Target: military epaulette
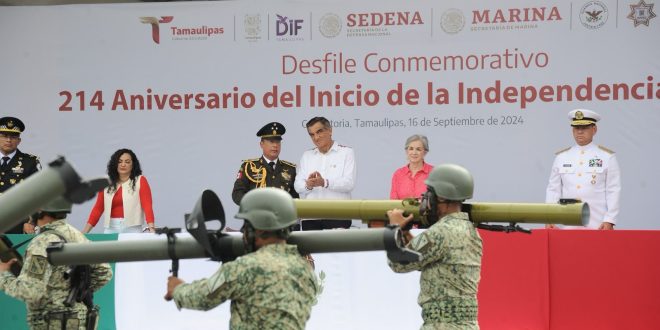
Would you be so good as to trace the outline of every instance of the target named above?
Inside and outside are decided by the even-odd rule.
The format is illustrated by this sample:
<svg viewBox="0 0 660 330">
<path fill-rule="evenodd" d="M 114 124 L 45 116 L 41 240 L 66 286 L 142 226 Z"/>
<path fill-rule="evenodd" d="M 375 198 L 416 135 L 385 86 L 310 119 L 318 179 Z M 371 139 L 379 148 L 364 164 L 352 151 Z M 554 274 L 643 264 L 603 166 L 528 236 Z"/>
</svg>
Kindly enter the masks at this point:
<svg viewBox="0 0 660 330">
<path fill-rule="evenodd" d="M 244 163 L 249 162 L 259 162 L 260 160 L 260 158 L 256 158 L 254 159 L 249 159 L 241 161 Z"/>
<path fill-rule="evenodd" d="M 615 152 L 610 149 L 606 148 L 605 146 L 599 145 L 598 144 L 598 148 L 599 148 L 604 151 L 610 154 L 614 154 Z"/>
<path fill-rule="evenodd" d="M 38 156 L 27 153 L 22 153 L 22 156 L 24 156 L 28 158 L 33 158 L 31 159 L 39 160 L 39 157 Z"/>
<path fill-rule="evenodd" d="M 571 149 L 571 147 L 567 147 L 567 148 L 559 150 L 560 151 L 555 152 L 556 155 L 558 155 Z"/>
<path fill-rule="evenodd" d="M 296 165 L 297 164 L 293 163 L 280 159 L 280 163 L 281 162 L 286 165 L 293 167 L 296 167 Z"/>
</svg>

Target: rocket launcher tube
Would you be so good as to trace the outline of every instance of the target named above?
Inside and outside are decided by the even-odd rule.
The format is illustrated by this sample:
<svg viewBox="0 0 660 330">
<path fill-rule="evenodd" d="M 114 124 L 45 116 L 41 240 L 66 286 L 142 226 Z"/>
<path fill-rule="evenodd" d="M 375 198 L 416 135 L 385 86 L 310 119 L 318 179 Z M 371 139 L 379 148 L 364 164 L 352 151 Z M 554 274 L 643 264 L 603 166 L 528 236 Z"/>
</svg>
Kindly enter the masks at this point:
<svg viewBox="0 0 660 330">
<path fill-rule="evenodd" d="M 527 223 L 575 225 L 587 225 L 589 218 L 589 206 L 585 203 L 556 204 L 534 203 L 486 203 L 477 202 L 473 203 L 464 203 L 463 211 L 470 215 L 470 220 L 476 224 L 487 222 Z M 372 220 L 388 220 L 386 212 L 391 209 L 398 208 L 404 210 L 406 214 L 413 214 L 413 223 L 423 223 L 423 215 L 420 209 L 421 203 L 415 199 L 393 200 L 322 200 L 294 199 L 299 217 L 305 219 L 359 219 L 366 223 Z"/>
<path fill-rule="evenodd" d="M 293 232 L 286 242 L 297 245 L 299 250 L 304 253 L 354 252 L 363 251 L 387 251 L 389 256 L 397 256 L 399 261 L 417 261 L 418 255 L 410 251 L 401 252 L 403 248 L 400 239 L 400 229 L 393 227 L 375 229 L 319 231 Z M 54 265 L 68 265 L 157 260 L 168 260 L 172 258 L 168 250 L 168 242 L 166 237 L 158 237 L 153 239 L 117 241 L 105 241 L 89 243 L 53 243 L 47 249 L 49 262 Z M 177 259 L 206 258 L 212 257 L 194 237 L 177 237 L 174 246 L 174 253 Z M 222 254 L 229 257 L 228 261 L 245 254 L 241 235 L 235 235 L 221 234 L 213 239 L 223 251 L 215 251 L 214 255 Z"/>
</svg>

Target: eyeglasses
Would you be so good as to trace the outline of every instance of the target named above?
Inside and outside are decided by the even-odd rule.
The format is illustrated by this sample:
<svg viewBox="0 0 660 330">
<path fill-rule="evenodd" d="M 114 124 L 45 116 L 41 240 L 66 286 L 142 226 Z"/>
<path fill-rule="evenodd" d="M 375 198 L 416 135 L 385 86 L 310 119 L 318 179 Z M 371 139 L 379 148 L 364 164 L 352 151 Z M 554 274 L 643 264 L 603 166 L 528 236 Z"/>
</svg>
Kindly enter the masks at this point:
<svg viewBox="0 0 660 330">
<path fill-rule="evenodd" d="M 20 137 L 17 135 L 12 135 L 4 134 L 0 133 L 0 138 L 3 139 L 7 139 L 13 141 L 17 141 Z"/>
</svg>

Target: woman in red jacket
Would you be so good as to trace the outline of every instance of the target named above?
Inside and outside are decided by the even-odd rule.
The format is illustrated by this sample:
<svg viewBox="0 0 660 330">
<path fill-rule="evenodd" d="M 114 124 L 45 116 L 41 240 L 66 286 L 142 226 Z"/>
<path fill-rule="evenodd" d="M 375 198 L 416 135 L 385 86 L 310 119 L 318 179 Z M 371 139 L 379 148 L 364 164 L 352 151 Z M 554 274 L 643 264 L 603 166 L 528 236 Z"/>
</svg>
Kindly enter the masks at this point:
<svg viewBox="0 0 660 330">
<path fill-rule="evenodd" d="M 119 233 L 142 232 L 146 222 L 148 232 L 155 232 L 154 217 L 151 190 L 146 178 L 142 173 L 139 161 L 133 151 L 129 149 L 120 149 L 113 154 L 108 163 L 107 170 L 111 183 L 109 187 L 99 192 L 94 206 L 90 213 L 88 221 L 82 233 L 88 233 L 98 222 L 102 215 L 104 220 L 104 233 Z"/>
</svg>

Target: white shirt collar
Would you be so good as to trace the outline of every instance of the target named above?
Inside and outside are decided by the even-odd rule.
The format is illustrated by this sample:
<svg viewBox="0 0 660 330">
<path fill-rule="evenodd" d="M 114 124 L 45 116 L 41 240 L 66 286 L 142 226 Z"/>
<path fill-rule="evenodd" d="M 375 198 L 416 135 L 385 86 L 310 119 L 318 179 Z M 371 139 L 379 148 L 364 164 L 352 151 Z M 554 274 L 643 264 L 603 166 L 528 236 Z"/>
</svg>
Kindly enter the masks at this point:
<svg viewBox="0 0 660 330">
<path fill-rule="evenodd" d="M 333 143 L 332 145 L 325 154 L 329 154 L 331 150 L 332 151 L 338 151 L 339 147 L 339 143 L 338 145 L 337 141 L 333 141 Z M 318 147 L 317 147 L 313 150 L 317 153 L 319 153 L 324 154 L 322 153 L 321 153 Z"/>
<path fill-rule="evenodd" d="M 266 162 L 267 163 L 274 162 L 277 166 L 278 160 L 278 159 L 271 160 L 269 159 L 264 155 L 262 155 L 262 157 Z"/>
<path fill-rule="evenodd" d="M 14 150 L 13 152 L 7 155 L 1 154 L 0 155 L 1 155 L 0 159 L 2 159 L 2 157 L 9 157 L 9 161 L 11 161 L 16 154 L 17 152 L 17 150 Z"/>
</svg>

